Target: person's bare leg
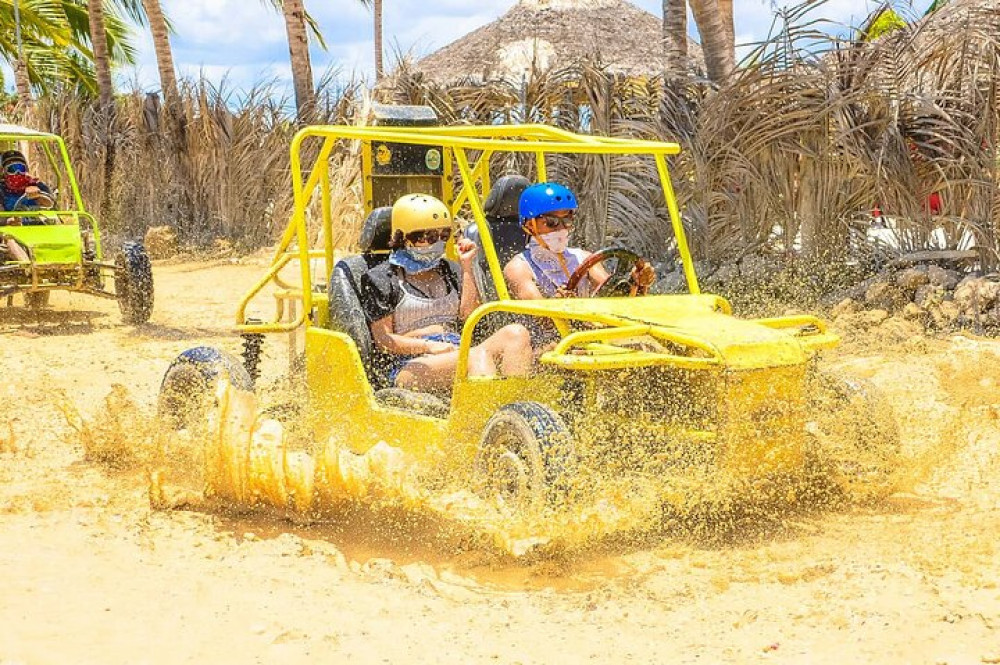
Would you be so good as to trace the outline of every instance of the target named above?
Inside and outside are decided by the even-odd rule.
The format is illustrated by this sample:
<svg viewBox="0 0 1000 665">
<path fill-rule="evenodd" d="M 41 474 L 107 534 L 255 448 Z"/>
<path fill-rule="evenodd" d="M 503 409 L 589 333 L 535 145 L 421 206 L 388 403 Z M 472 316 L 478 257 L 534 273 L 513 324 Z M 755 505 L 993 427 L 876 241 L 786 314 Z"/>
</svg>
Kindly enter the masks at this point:
<svg viewBox="0 0 1000 665">
<path fill-rule="evenodd" d="M 451 387 L 455 378 L 455 371 L 457 364 L 458 352 L 457 348 L 446 353 L 420 356 L 407 363 L 397 374 L 394 384 L 397 387 L 413 390 L 445 390 Z"/>
<path fill-rule="evenodd" d="M 530 333 L 526 327 L 520 324 L 510 324 L 502 328 L 488 338 L 477 347 L 484 350 L 489 359 L 488 366 L 495 374 L 497 367 L 504 376 L 521 376 L 527 374 L 531 369 L 533 358 Z M 470 362 L 470 375 L 472 375 L 472 366 Z"/>
<path fill-rule="evenodd" d="M 12 238 L 6 238 L 6 244 L 7 250 L 12 260 L 19 262 L 28 262 L 29 258 L 24 249 Z"/>
</svg>

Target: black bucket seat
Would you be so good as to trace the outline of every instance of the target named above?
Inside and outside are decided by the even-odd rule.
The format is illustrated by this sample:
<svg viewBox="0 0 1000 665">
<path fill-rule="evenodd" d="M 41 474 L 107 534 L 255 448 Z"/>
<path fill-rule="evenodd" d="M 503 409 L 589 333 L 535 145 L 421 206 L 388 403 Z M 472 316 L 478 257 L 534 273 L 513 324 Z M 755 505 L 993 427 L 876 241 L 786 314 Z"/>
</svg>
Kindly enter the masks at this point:
<svg viewBox="0 0 1000 665">
<path fill-rule="evenodd" d="M 376 390 L 388 384 L 382 372 L 378 371 L 384 364 L 384 354 L 375 347 L 362 304 L 361 278 L 370 269 L 388 259 L 391 234 L 391 207 L 381 207 L 373 210 L 364 221 L 359 238 L 360 254 L 343 258 L 336 263 L 330 277 L 328 292 L 330 328 L 347 334 L 354 340 L 373 387 Z"/>
<path fill-rule="evenodd" d="M 362 304 L 361 278 L 368 270 L 389 259 L 391 232 L 391 207 L 381 207 L 373 210 L 364 221 L 359 239 L 360 254 L 343 258 L 336 263 L 331 274 L 328 292 L 330 328 L 348 334 L 355 342 L 377 401 L 385 406 L 409 410 L 435 417 L 447 417 L 449 404 L 434 395 L 392 387 L 388 379 L 386 370 L 393 358 L 375 345 Z"/>
<path fill-rule="evenodd" d="M 516 255 L 526 248 L 528 239 L 522 228 L 519 216 L 519 201 L 521 193 L 531 184 L 528 179 L 519 175 L 506 175 L 496 180 L 483 205 L 486 219 L 498 257 L 501 269 Z M 478 248 L 475 276 L 483 302 L 495 301 L 497 297 L 497 290 L 490 272 L 478 228 L 473 222 L 464 231 L 464 235 L 475 242 Z"/>
</svg>

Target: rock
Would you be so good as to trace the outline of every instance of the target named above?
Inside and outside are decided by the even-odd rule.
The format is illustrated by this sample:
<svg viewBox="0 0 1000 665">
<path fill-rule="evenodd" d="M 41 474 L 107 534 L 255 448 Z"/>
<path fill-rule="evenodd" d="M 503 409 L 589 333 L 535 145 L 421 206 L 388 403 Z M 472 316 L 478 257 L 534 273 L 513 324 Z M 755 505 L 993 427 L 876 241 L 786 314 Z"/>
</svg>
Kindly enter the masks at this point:
<svg viewBox="0 0 1000 665">
<path fill-rule="evenodd" d="M 651 286 L 650 292 L 654 294 L 658 294 L 681 293 L 686 291 L 687 285 L 683 272 L 676 270 L 666 274 Z"/>
<path fill-rule="evenodd" d="M 932 284 L 925 284 L 917 289 L 913 298 L 913 302 L 919 306 L 925 308 L 932 304 L 936 304 L 945 300 L 945 292 L 943 288 Z"/>
<path fill-rule="evenodd" d="M 895 281 L 896 285 L 910 294 L 912 294 L 920 287 L 929 283 L 929 277 L 927 273 L 916 268 L 907 268 L 896 274 Z"/>
<path fill-rule="evenodd" d="M 897 317 L 891 317 L 882 322 L 875 330 L 878 338 L 884 343 L 894 345 L 904 343 L 915 337 L 919 337 L 923 331 L 922 326 L 918 323 Z"/>
<path fill-rule="evenodd" d="M 739 265 L 739 272 L 741 276 L 751 279 L 762 279 L 780 270 L 780 266 L 775 262 L 769 260 L 763 257 L 755 255 L 750 255 L 743 258 Z"/>
<path fill-rule="evenodd" d="M 954 300 L 962 313 L 975 314 L 985 312 L 997 299 L 1000 294 L 1000 282 L 996 282 L 980 277 L 968 277 L 960 282 L 954 291 Z"/>
<path fill-rule="evenodd" d="M 867 330 L 880 324 L 890 317 L 886 310 L 876 309 L 874 310 L 862 311 L 844 315 L 836 319 L 836 327 L 842 329 L 852 329 Z"/>
<path fill-rule="evenodd" d="M 830 316 L 833 318 L 838 318 L 845 315 L 853 314 L 858 311 L 859 307 L 857 302 L 849 297 L 842 300 L 830 310 Z"/>
<path fill-rule="evenodd" d="M 884 282 L 875 282 L 865 291 L 865 302 L 871 306 L 889 311 L 895 311 L 901 309 L 909 300 L 904 291 L 895 285 Z"/>
<path fill-rule="evenodd" d="M 922 321 L 927 315 L 926 310 L 913 303 L 908 303 L 903 307 L 902 315 L 905 320 L 912 321 Z"/>
<path fill-rule="evenodd" d="M 167 258 L 177 253 L 177 242 L 176 233 L 173 228 L 167 225 L 161 226 L 153 226 L 148 229 L 145 235 L 143 244 L 150 259 L 158 259 Z"/>
<path fill-rule="evenodd" d="M 706 283 L 713 284 L 726 284 L 739 274 L 737 268 L 734 264 L 722 264 L 716 271 L 706 278 Z"/>
<path fill-rule="evenodd" d="M 961 274 L 954 270 L 945 269 L 935 265 L 929 265 L 927 271 L 929 282 L 932 286 L 940 287 L 947 290 L 951 290 L 955 288 L 959 282 Z"/>
<path fill-rule="evenodd" d="M 948 328 L 954 325 L 955 321 L 959 318 L 961 311 L 957 304 L 953 301 L 945 301 L 938 304 L 934 304 L 929 307 L 928 311 L 935 326 L 939 328 Z"/>
</svg>

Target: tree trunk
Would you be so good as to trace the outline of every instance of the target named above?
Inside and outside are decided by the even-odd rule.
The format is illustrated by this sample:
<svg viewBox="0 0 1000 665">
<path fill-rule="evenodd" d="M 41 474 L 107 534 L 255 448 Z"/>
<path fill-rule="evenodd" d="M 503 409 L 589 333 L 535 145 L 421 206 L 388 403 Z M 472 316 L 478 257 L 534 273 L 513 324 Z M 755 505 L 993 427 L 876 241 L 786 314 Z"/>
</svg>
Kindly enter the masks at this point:
<svg viewBox="0 0 1000 665">
<path fill-rule="evenodd" d="M 16 89 L 18 97 L 18 102 L 22 109 L 26 112 L 33 107 L 33 98 L 30 85 L 30 81 L 26 62 L 20 58 L 16 62 L 14 68 L 14 73 Z"/>
<path fill-rule="evenodd" d="M 95 70 L 99 94 L 99 100 L 102 110 L 109 108 L 113 102 L 113 87 L 111 75 L 110 62 L 104 18 L 102 0 L 87 0 L 89 24 Z"/>
<path fill-rule="evenodd" d="M 733 6 L 733 0 L 719 0 L 720 11 L 723 24 L 726 30 L 728 47 L 734 54 L 735 61 L 735 32 Z"/>
<path fill-rule="evenodd" d="M 383 41 L 382 0 L 373 0 L 374 28 L 375 70 L 376 68 L 376 82 L 380 81 L 384 75 L 383 60 Z"/>
<path fill-rule="evenodd" d="M 164 99 L 168 108 L 174 105 L 179 98 L 179 94 L 168 30 L 161 8 L 159 0 L 142 0 L 145 11 L 149 22 L 160 79 Z"/>
<path fill-rule="evenodd" d="M 306 24 L 304 4 L 302 0 L 284 0 L 282 7 L 286 26 L 298 118 L 300 122 L 307 122 L 311 119 L 315 106 L 315 98 Z"/>
<path fill-rule="evenodd" d="M 662 0 L 663 22 L 663 34 L 665 50 L 665 72 L 668 79 L 677 80 L 687 78 L 687 17 L 686 0 Z"/>
<path fill-rule="evenodd" d="M 702 43 L 708 76 L 713 82 L 720 83 L 726 79 L 735 67 L 735 54 L 728 37 L 729 32 L 725 26 L 720 5 L 720 0 L 691 0 L 691 5 Z"/>
</svg>

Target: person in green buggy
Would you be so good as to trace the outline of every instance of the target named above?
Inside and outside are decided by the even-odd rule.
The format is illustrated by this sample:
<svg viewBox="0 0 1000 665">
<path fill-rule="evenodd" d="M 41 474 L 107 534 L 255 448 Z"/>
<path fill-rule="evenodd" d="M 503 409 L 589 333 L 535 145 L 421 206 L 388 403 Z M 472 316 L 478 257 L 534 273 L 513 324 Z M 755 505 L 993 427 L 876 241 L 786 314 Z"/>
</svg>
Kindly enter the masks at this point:
<svg viewBox="0 0 1000 665">
<path fill-rule="evenodd" d="M 51 189 L 46 183 L 30 175 L 26 158 L 19 150 L 8 150 L 0 154 L 0 167 L 3 173 L 2 185 L 0 190 L 2 190 L 4 211 L 11 212 L 20 210 L 29 211 L 52 207 L 53 201 Z"/>
<path fill-rule="evenodd" d="M 19 150 L 9 150 L 0 153 L 0 168 L 2 175 L 0 182 L 0 193 L 2 197 L 3 211 L 8 212 L 37 210 L 53 206 L 53 199 L 51 190 L 47 184 L 29 174 L 27 160 Z M 11 236 L 0 234 L 0 262 L 7 260 L 26 262 L 30 261 L 27 249 Z M 41 224 L 42 220 L 24 219 L 16 217 L 0 219 L 0 225 Z"/>
</svg>

